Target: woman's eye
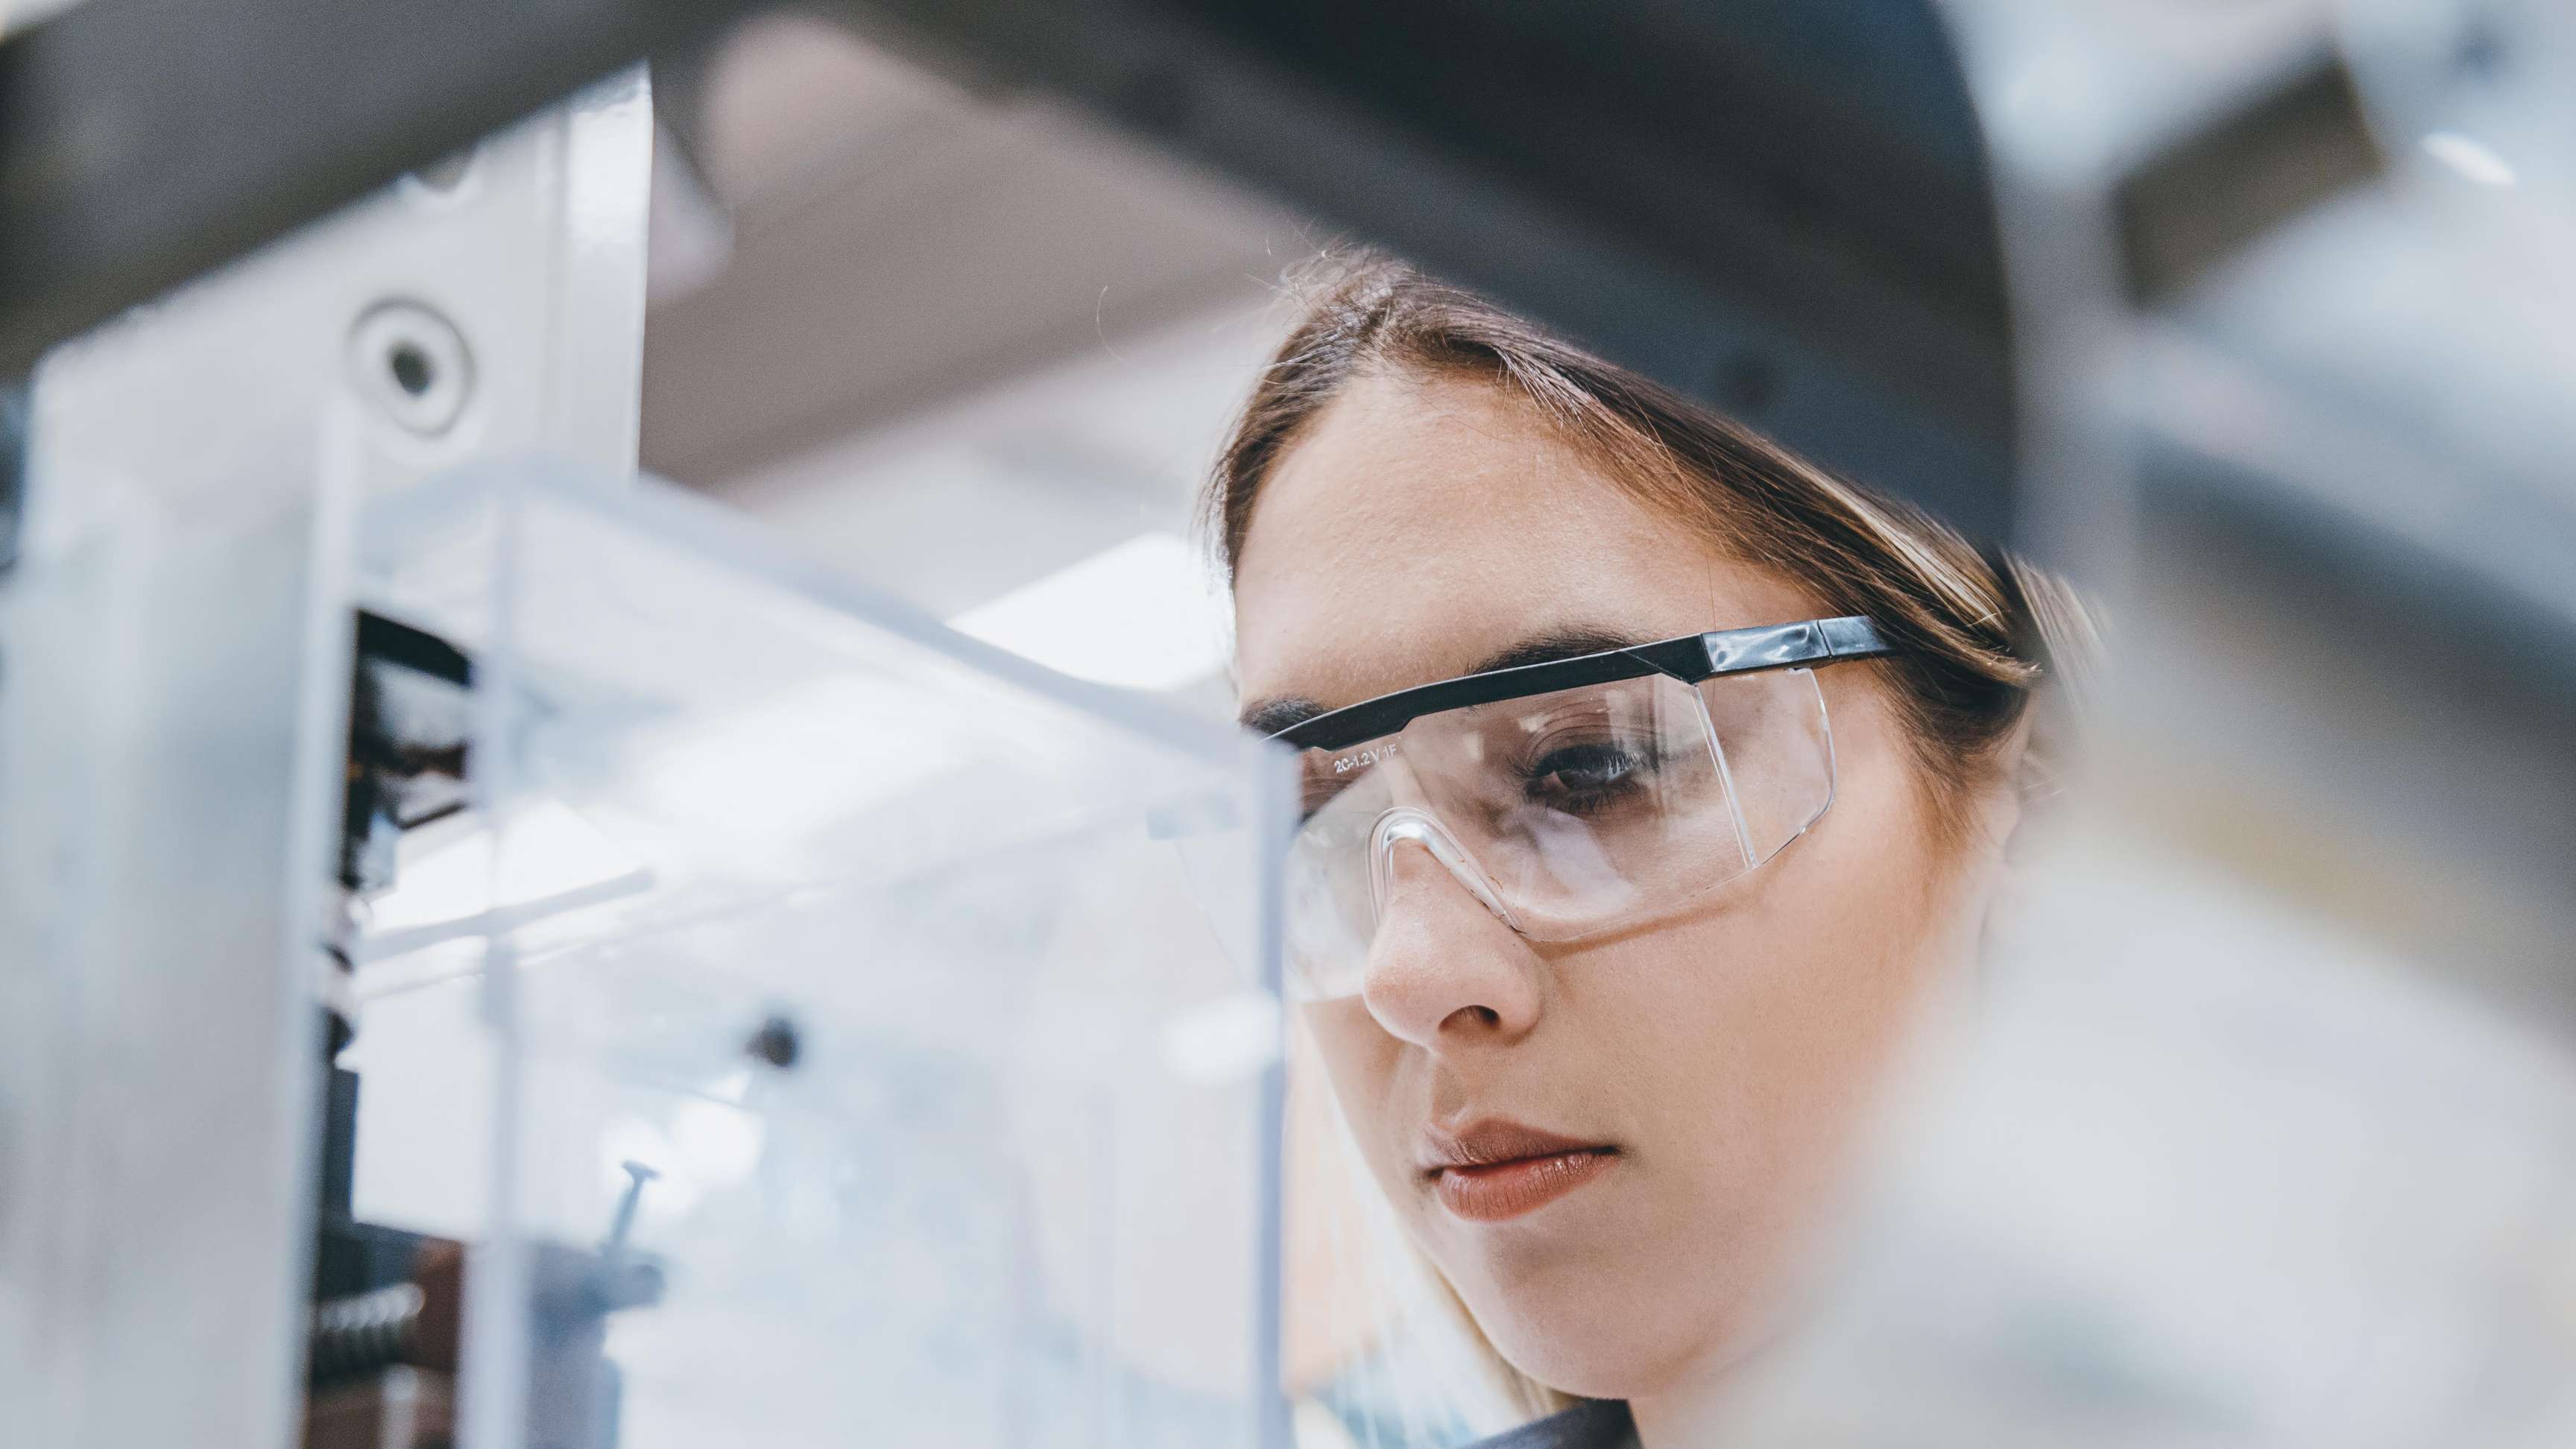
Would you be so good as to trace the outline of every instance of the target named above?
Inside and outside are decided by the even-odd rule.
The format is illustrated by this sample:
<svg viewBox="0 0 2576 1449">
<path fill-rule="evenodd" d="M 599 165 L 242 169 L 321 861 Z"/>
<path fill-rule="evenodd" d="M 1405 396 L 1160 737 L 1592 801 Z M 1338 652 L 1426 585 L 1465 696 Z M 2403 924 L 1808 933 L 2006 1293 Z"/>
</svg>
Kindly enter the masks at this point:
<svg viewBox="0 0 2576 1449">
<path fill-rule="evenodd" d="M 1596 811 L 1641 788 L 1653 769 L 1653 760 L 1643 752 L 1623 745 L 1603 743 L 1565 746 L 1548 751 L 1535 761 L 1527 773 L 1526 795 L 1534 802 L 1575 814 Z"/>
</svg>

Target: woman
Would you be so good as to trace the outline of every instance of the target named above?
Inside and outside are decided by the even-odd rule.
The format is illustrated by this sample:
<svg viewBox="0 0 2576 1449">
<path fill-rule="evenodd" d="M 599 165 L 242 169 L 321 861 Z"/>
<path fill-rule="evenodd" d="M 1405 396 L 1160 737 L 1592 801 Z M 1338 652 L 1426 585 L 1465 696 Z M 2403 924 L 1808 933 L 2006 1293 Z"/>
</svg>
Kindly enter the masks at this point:
<svg viewBox="0 0 2576 1449">
<path fill-rule="evenodd" d="M 1376 1184 L 1486 1341 L 1559 1416 L 1494 1443 L 1689 1445 L 1730 1373 L 1774 1323 L 1800 1243 L 1827 1207 L 1848 1148 L 1919 1007 L 1973 944 L 2043 745 L 2031 728 L 2050 635 L 2079 620 L 2056 585 L 2021 565 L 1986 558 L 1936 522 L 1828 476 L 1705 409 L 1398 264 L 1367 260 L 1324 290 L 1258 383 L 1219 463 L 1209 506 L 1233 582 L 1245 722 L 1303 749 L 1306 817 L 1291 858 L 1290 970 L 1345 1119 Z"/>
</svg>

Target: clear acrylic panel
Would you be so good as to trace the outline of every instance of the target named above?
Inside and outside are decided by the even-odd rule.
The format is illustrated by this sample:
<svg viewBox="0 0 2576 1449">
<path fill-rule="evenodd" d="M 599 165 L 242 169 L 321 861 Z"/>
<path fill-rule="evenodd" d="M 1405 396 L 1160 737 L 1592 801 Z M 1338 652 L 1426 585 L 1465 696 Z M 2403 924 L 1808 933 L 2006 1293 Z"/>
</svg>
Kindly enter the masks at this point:
<svg viewBox="0 0 2576 1449">
<path fill-rule="evenodd" d="M 590 488 L 523 472 L 444 485 L 380 508 L 366 544 L 373 607 L 459 643 L 475 660 L 474 810 L 422 847 L 378 912 L 362 984 L 375 1028 L 402 995 L 475 979 L 494 1035 L 491 1230 L 468 1291 L 468 1444 L 1266 1445 L 1286 1442 L 1277 1363 L 1278 1013 L 1269 923 L 1209 912 L 1264 913 L 1287 802 L 1285 762 L 1257 742 L 1034 669 L 797 565 L 723 513 L 669 489 Z M 1189 870 L 1157 820 L 1197 821 Z"/>
</svg>

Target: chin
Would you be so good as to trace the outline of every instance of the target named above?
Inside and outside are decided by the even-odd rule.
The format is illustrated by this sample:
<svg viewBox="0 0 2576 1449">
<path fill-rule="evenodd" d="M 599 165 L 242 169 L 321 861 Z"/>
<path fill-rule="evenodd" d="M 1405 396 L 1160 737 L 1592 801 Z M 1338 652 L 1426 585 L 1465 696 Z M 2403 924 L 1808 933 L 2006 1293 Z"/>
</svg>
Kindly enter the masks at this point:
<svg viewBox="0 0 2576 1449">
<path fill-rule="evenodd" d="M 1683 1270 L 1670 1254 L 1639 1254 L 1639 1262 L 1561 1261 L 1555 1263 L 1489 1262 L 1452 1279 L 1485 1337 L 1513 1368 L 1552 1389 L 1587 1398 L 1632 1398 L 1666 1389 L 1716 1359 L 1728 1358 L 1740 1315 L 1735 1310 L 1740 1293 L 1711 1264 Z"/>
</svg>

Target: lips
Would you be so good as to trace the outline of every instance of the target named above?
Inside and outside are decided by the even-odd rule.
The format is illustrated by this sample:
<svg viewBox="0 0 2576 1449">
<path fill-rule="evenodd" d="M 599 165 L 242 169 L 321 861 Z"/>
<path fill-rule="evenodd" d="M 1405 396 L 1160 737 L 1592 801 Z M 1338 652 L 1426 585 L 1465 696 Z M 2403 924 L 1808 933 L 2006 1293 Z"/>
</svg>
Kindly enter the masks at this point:
<svg viewBox="0 0 2576 1449">
<path fill-rule="evenodd" d="M 1527 1215 L 1576 1191 L 1610 1169 L 1619 1157 L 1615 1146 L 1564 1137 L 1505 1120 L 1485 1118 L 1453 1133 L 1434 1128 L 1426 1136 L 1421 1168 L 1442 1204 L 1458 1217 L 1474 1222 L 1499 1222 Z"/>
</svg>

